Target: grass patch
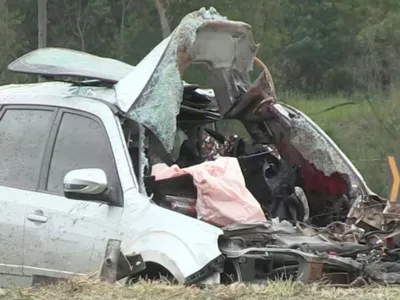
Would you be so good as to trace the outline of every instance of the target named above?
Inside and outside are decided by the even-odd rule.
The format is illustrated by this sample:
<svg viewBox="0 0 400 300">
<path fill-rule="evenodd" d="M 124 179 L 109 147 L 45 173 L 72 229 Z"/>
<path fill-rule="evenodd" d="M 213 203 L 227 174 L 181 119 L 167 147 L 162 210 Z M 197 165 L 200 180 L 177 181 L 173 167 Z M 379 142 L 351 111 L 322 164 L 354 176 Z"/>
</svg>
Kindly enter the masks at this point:
<svg viewBox="0 0 400 300">
<path fill-rule="evenodd" d="M 283 300 L 300 299 L 304 300 L 347 299 L 356 300 L 367 299 L 372 297 L 376 300 L 383 299 L 398 299 L 400 292 L 400 287 L 376 287 L 341 289 L 337 289 L 325 286 L 304 286 L 299 283 L 279 282 L 273 282 L 267 285 L 254 285 L 234 284 L 230 286 L 218 286 L 205 289 L 182 287 L 184 286 L 174 286 L 166 284 L 153 284 L 144 282 L 139 284 L 128 287 L 108 284 L 97 282 L 72 282 L 58 285 L 40 288 L 0 290 L 0 299 L 17 300 L 51 300 L 63 299 L 102 300 L 110 299 L 115 300 L 136 299 L 140 300 L 153 299 L 161 300 L 165 299 L 188 300 L 198 300 L 219 299 L 223 300 L 244 299 L 260 300 L 268 299 Z"/>
</svg>

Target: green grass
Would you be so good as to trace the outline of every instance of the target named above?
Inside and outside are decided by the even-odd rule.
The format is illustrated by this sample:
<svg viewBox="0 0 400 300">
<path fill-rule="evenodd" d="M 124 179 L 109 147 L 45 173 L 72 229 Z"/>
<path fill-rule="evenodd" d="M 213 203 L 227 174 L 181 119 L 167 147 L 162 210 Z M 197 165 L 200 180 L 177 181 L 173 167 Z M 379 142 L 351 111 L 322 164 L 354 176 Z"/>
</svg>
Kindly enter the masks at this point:
<svg viewBox="0 0 400 300">
<path fill-rule="evenodd" d="M 145 300 L 149 299 L 166 300 L 174 299 L 179 300 L 207 300 L 211 299 L 230 300 L 236 299 L 261 300 L 271 299 L 278 300 L 290 300 L 294 299 L 309 300 L 317 299 L 319 300 L 336 299 L 356 300 L 371 299 L 378 300 L 382 299 L 391 300 L 389 299 L 398 300 L 400 293 L 400 287 L 376 287 L 356 288 L 346 289 L 342 288 L 338 289 L 327 286 L 304 286 L 299 283 L 279 282 L 275 282 L 265 285 L 254 285 L 234 284 L 230 286 L 218 286 L 205 289 L 193 288 L 163 284 L 140 283 L 129 287 L 123 286 L 113 285 L 97 282 L 72 282 L 58 285 L 40 288 L 0 290 L 0 299 L 15 300 L 61 300 L 65 299 L 100 300 L 106 300 L 110 299 L 115 300 Z"/>
</svg>

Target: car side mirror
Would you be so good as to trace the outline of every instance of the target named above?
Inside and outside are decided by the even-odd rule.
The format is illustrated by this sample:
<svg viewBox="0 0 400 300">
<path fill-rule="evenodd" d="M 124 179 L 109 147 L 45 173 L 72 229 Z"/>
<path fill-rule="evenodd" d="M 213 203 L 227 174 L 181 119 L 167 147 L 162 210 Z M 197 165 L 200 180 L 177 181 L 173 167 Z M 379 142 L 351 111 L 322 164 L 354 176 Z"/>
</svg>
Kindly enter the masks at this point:
<svg viewBox="0 0 400 300">
<path fill-rule="evenodd" d="M 65 175 L 63 183 L 64 187 L 64 194 L 66 198 L 78 200 L 108 201 L 109 192 L 107 177 L 105 173 L 102 169 L 81 169 L 73 170 L 69 172 Z"/>
</svg>

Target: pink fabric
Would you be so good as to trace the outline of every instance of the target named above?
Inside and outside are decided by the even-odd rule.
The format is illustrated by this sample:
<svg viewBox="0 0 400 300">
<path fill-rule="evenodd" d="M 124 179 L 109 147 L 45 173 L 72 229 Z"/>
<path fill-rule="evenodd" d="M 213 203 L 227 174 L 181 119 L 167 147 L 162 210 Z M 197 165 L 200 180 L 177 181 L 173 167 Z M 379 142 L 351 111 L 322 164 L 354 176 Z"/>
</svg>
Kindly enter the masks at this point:
<svg viewBox="0 0 400 300">
<path fill-rule="evenodd" d="M 250 192 L 245 185 L 245 181 L 238 162 L 236 158 L 228 157 L 221 157 L 213 161 L 208 161 L 201 164 L 186 168 L 181 169 L 176 165 L 169 167 L 163 164 L 158 164 L 153 166 L 152 171 L 157 180 L 171 178 L 188 174 L 192 175 L 196 187 L 198 191 L 196 207 L 198 218 L 211 224 L 222 227 L 235 223 L 252 223 L 265 222 L 266 218 L 260 205 Z"/>
</svg>

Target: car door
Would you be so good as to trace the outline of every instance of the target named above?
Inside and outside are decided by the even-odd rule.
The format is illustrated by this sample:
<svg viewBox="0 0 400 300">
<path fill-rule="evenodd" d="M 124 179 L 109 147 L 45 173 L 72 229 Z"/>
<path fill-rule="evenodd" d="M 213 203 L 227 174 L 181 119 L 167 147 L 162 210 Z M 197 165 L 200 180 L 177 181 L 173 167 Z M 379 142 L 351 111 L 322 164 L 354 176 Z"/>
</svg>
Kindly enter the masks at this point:
<svg viewBox="0 0 400 300">
<path fill-rule="evenodd" d="M 69 110 L 60 110 L 55 122 L 54 130 L 51 134 L 45 156 L 38 193 L 29 202 L 26 208 L 26 216 L 24 246 L 25 251 L 24 260 L 24 275 L 41 275 L 59 277 L 63 277 L 73 274 L 82 274 L 95 271 L 99 268 L 103 258 L 108 239 L 117 238 L 117 230 L 123 208 L 92 201 L 85 201 L 66 199 L 63 194 L 63 180 L 65 175 L 72 170 L 87 168 L 99 168 L 105 171 L 108 181 L 113 189 L 121 189 L 114 158 L 108 136 L 101 120 L 92 115 L 77 111 Z"/>
<path fill-rule="evenodd" d="M 33 198 L 39 183 L 41 165 L 50 131 L 56 115 L 56 110 L 48 107 L 20 106 L 9 106 L 4 106 L 0 111 L 0 242 L 0 286 L 20 285 L 22 281 L 23 257 L 23 242 L 26 204 Z"/>
</svg>

